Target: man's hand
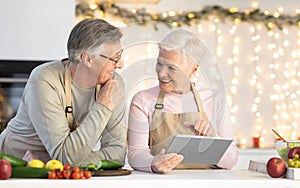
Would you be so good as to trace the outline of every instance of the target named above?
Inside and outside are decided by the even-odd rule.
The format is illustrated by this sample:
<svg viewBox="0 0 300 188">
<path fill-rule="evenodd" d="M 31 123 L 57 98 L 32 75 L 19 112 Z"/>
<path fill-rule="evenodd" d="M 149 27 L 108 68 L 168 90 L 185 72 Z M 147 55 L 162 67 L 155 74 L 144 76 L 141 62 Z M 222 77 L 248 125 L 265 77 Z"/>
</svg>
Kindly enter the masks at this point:
<svg viewBox="0 0 300 188">
<path fill-rule="evenodd" d="M 152 162 L 152 166 L 151 167 L 153 172 L 164 174 L 168 173 L 174 169 L 183 159 L 183 156 L 179 154 L 175 153 L 173 153 L 165 154 L 165 150 L 163 148 L 160 153 L 155 156 Z"/>
<path fill-rule="evenodd" d="M 125 91 L 122 88 L 124 87 L 120 86 L 120 85 L 118 81 L 112 79 L 110 80 L 109 80 L 102 85 L 96 96 L 96 101 L 105 106 L 111 110 L 112 110 L 123 100 L 124 100 L 125 95 Z"/>
</svg>

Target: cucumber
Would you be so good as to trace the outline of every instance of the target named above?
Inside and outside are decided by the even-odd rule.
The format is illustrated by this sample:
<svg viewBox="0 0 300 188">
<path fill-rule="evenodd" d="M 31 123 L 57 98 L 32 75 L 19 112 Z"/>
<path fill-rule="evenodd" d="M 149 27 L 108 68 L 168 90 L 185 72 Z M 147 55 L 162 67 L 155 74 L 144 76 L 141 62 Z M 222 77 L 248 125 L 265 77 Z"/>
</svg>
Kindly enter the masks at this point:
<svg viewBox="0 0 300 188">
<path fill-rule="evenodd" d="M 51 171 L 48 169 L 44 168 L 26 167 L 13 167 L 12 170 L 11 178 L 48 178 L 48 173 Z"/>
<path fill-rule="evenodd" d="M 83 169 L 88 170 L 98 170 L 98 169 L 97 165 L 93 163 L 90 163 Z"/>
<path fill-rule="evenodd" d="M 27 165 L 27 161 L 24 160 L 20 158 L 16 157 L 12 155 L 6 154 L 0 154 L 0 159 L 5 159 L 10 162 L 10 163 L 12 166 L 13 167 L 22 167 Z"/>
<path fill-rule="evenodd" d="M 109 170 L 119 169 L 119 168 L 123 167 L 123 163 L 121 161 L 117 160 L 101 160 L 99 161 L 98 161 L 97 165 L 98 169 Z"/>
</svg>

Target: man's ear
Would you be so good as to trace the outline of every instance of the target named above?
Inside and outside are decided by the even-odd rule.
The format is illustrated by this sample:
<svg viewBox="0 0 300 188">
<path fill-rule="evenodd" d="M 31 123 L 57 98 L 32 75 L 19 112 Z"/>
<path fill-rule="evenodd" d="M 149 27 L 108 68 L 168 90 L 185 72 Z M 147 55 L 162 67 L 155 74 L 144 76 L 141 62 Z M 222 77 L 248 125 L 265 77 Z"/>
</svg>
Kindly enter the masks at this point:
<svg viewBox="0 0 300 188">
<path fill-rule="evenodd" d="M 90 68 L 91 67 L 92 59 L 90 55 L 88 53 L 84 52 L 81 54 L 81 58 L 84 65 Z"/>
<path fill-rule="evenodd" d="M 197 71 L 198 71 L 199 65 L 195 63 L 193 63 L 193 65 L 190 75 L 190 77 L 194 76 Z"/>
</svg>

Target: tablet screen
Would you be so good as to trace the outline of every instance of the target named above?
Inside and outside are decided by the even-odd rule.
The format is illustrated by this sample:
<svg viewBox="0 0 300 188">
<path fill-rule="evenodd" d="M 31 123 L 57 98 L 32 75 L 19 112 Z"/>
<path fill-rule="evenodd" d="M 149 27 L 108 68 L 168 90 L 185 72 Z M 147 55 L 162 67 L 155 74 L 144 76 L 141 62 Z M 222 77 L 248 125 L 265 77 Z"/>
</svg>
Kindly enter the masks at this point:
<svg viewBox="0 0 300 188">
<path fill-rule="evenodd" d="M 181 153 L 184 157 L 182 163 L 197 164 L 210 164 L 214 165 L 217 164 L 234 139 L 232 138 L 209 137 L 205 136 L 185 135 L 175 135 L 173 138 L 166 151 L 166 153 Z"/>
</svg>

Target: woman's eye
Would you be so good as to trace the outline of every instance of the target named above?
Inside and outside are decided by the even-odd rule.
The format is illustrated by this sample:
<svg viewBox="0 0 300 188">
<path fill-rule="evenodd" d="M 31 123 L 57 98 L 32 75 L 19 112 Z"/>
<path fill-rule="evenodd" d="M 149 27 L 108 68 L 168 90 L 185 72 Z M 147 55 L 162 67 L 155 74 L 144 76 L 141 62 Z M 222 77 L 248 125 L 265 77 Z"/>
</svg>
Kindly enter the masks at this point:
<svg viewBox="0 0 300 188">
<path fill-rule="evenodd" d="M 169 67 L 170 70 L 176 70 L 176 68 L 174 67 Z"/>
</svg>

